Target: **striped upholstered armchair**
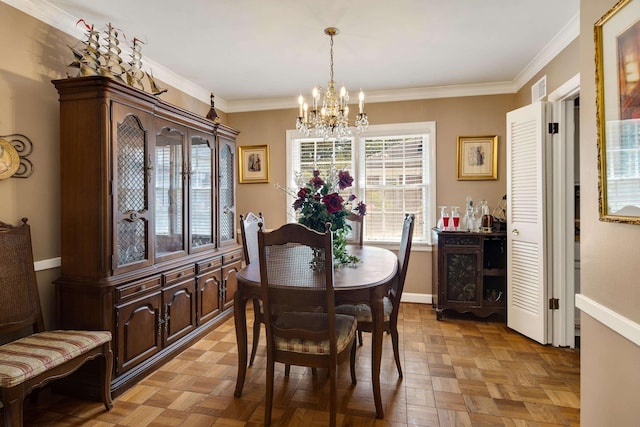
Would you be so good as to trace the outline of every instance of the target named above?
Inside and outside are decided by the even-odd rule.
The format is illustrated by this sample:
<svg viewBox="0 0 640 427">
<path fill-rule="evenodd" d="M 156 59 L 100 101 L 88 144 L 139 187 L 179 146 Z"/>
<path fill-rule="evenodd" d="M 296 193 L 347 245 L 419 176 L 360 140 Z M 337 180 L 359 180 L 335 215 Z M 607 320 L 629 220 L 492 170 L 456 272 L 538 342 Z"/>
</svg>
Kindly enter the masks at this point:
<svg viewBox="0 0 640 427">
<path fill-rule="evenodd" d="M 23 225 L 13 226 L 0 222 L 0 334 L 23 335 L 25 330 L 34 332 L 22 338 L 14 340 L 0 346 L 0 399 L 3 405 L 4 427 L 22 427 L 23 415 L 23 402 L 26 395 L 54 380 L 71 374 L 87 361 L 96 358 L 103 358 L 100 389 L 105 407 L 109 410 L 113 406 L 110 390 L 111 372 L 112 368 L 111 333 L 107 331 L 71 331 L 65 330 L 45 331 L 39 298 L 31 244 L 30 229 L 26 219 L 22 219 Z"/>
</svg>

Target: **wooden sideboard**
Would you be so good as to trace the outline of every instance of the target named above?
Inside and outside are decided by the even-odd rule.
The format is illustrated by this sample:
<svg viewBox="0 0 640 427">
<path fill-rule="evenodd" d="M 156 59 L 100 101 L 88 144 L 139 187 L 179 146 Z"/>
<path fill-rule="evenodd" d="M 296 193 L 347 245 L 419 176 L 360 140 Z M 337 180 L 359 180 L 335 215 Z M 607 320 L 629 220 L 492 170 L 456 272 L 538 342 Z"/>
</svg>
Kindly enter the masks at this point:
<svg viewBox="0 0 640 427">
<path fill-rule="evenodd" d="M 111 389 L 117 395 L 201 337 L 231 315 L 237 283 L 235 273 L 241 268 L 242 252 L 236 240 L 235 190 L 236 162 L 236 130 L 167 103 L 152 95 L 105 77 L 93 76 L 52 81 L 60 95 L 61 220 L 61 277 L 55 281 L 58 324 L 61 328 L 107 330 L 113 333 L 114 368 Z M 74 388 L 82 390 L 82 377 L 93 372 L 76 375 Z"/>
<path fill-rule="evenodd" d="M 442 320 L 444 310 L 452 310 L 462 313 L 469 312 L 484 317 L 493 314 L 506 315 L 507 285 L 507 245 L 505 232 L 480 233 L 466 232 L 445 232 L 434 229 L 432 233 L 433 243 L 433 303 L 438 320 Z"/>
</svg>

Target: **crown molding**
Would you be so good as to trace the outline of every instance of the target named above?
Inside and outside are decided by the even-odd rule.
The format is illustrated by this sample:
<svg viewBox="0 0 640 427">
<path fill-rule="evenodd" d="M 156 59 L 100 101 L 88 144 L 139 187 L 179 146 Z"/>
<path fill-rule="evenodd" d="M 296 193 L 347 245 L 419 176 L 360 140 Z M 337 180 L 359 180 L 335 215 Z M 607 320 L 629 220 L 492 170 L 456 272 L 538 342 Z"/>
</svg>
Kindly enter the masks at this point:
<svg viewBox="0 0 640 427">
<path fill-rule="evenodd" d="M 367 93 L 367 103 L 389 102 L 456 97 L 503 94 L 514 93 L 521 88 L 568 45 L 580 35 L 580 16 L 578 12 L 572 19 L 518 75 L 512 82 L 416 88 L 371 92 Z M 45 0 L 0 0 L 9 5 L 80 40 L 85 34 L 76 24 L 78 18 L 71 15 Z M 145 55 L 145 64 L 151 68 L 155 78 L 207 104 L 210 102 L 210 91 L 181 76 Z M 231 101 L 215 96 L 216 108 L 223 112 L 230 113 L 297 108 L 296 97 Z M 126 46 L 122 52 L 128 52 Z"/>
<path fill-rule="evenodd" d="M 526 84 L 541 70 L 547 65 L 571 43 L 580 36 L 580 13 L 578 12 L 565 26 L 532 60 L 516 77 L 513 82 L 517 92 L 520 89 Z"/>
<path fill-rule="evenodd" d="M 445 98 L 500 94 L 515 93 L 515 88 L 512 82 L 501 82 L 497 83 L 431 87 L 411 88 L 395 90 L 375 91 L 367 91 L 367 103 L 373 103 L 407 101 L 426 99 Z M 232 101 L 227 101 L 228 110 L 223 110 L 228 113 L 282 109 L 298 108 L 297 100 L 295 96 L 284 98 L 261 99 Z"/>
</svg>

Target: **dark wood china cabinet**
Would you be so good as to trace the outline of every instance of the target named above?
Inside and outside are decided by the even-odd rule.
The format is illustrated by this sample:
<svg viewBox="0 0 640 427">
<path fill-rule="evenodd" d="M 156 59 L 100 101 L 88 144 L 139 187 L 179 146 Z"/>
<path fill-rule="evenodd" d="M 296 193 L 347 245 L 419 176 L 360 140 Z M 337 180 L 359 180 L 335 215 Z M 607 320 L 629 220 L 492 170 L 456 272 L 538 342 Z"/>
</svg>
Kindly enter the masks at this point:
<svg viewBox="0 0 640 427">
<path fill-rule="evenodd" d="M 52 81 L 60 95 L 61 219 L 61 277 L 55 281 L 58 323 L 63 328 L 110 330 L 113 335 L 114 366 L 112 392 L 118 394 L 172 356 L 185 348 L 231 315 L 233 296 L 237 287 L 235 274 L 241 266 L 241 248 L 236 242 L 235 214 L 236 130 L 169 104 L 152 95 L 105 77 L 93 76 Z"/>
</svg>

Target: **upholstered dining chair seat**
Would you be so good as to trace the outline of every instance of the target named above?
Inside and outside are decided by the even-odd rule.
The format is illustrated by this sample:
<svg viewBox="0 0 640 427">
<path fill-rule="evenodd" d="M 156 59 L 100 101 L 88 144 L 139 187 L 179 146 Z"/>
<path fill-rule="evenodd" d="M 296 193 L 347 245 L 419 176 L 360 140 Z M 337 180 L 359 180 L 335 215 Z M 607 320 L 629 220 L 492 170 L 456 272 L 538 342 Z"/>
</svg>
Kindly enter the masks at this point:
<svg viewBox="0 0 640 427">
<path fill-rule="evenodd" d="M 280 330 L 294 330 L 299 329 L 312 330 L 316 329 L 321 330 L 326 330 L 328 326 L 327 313 L 291 312 L 287 312 L 280 315 L 274 322 L 274 326 Z M 293 338 L 284 338 L 280 336 L 275 336 L 274 344 L 277 350 L 311 354 L 329 354 L 330 350 L 330 344 L 329 340 L 316 340 Z M 353 316 L 342 315 L 336 314 L 336 327 L 337 351 L 340 352 L 353 343 L 357 329 L 357 323 Z"/>
<path fill-rule="evenodd" d="M 109 331 L 88 331 L 56 330 L 33 334 L 0 346 L 0 387 L 12 387 L 20 384 L 46 371 L 56 367 L 110 341 L 112 337 Z"/>
<path fill-rule="evenodd" d="M 362 304 L 354 305 L 344 304 L 336 307 L 336 313 L 354 316 L 358 322 L 366 322 L 370 323 L 373 322 L 371 309 L 368 304 Z M 391 314 L 393 310 L 393 306 L 392 302 L 388 297 L 384 297 L 383 303 L 384 309 L 384 322 L 390 322 Z"/>
</svg>

